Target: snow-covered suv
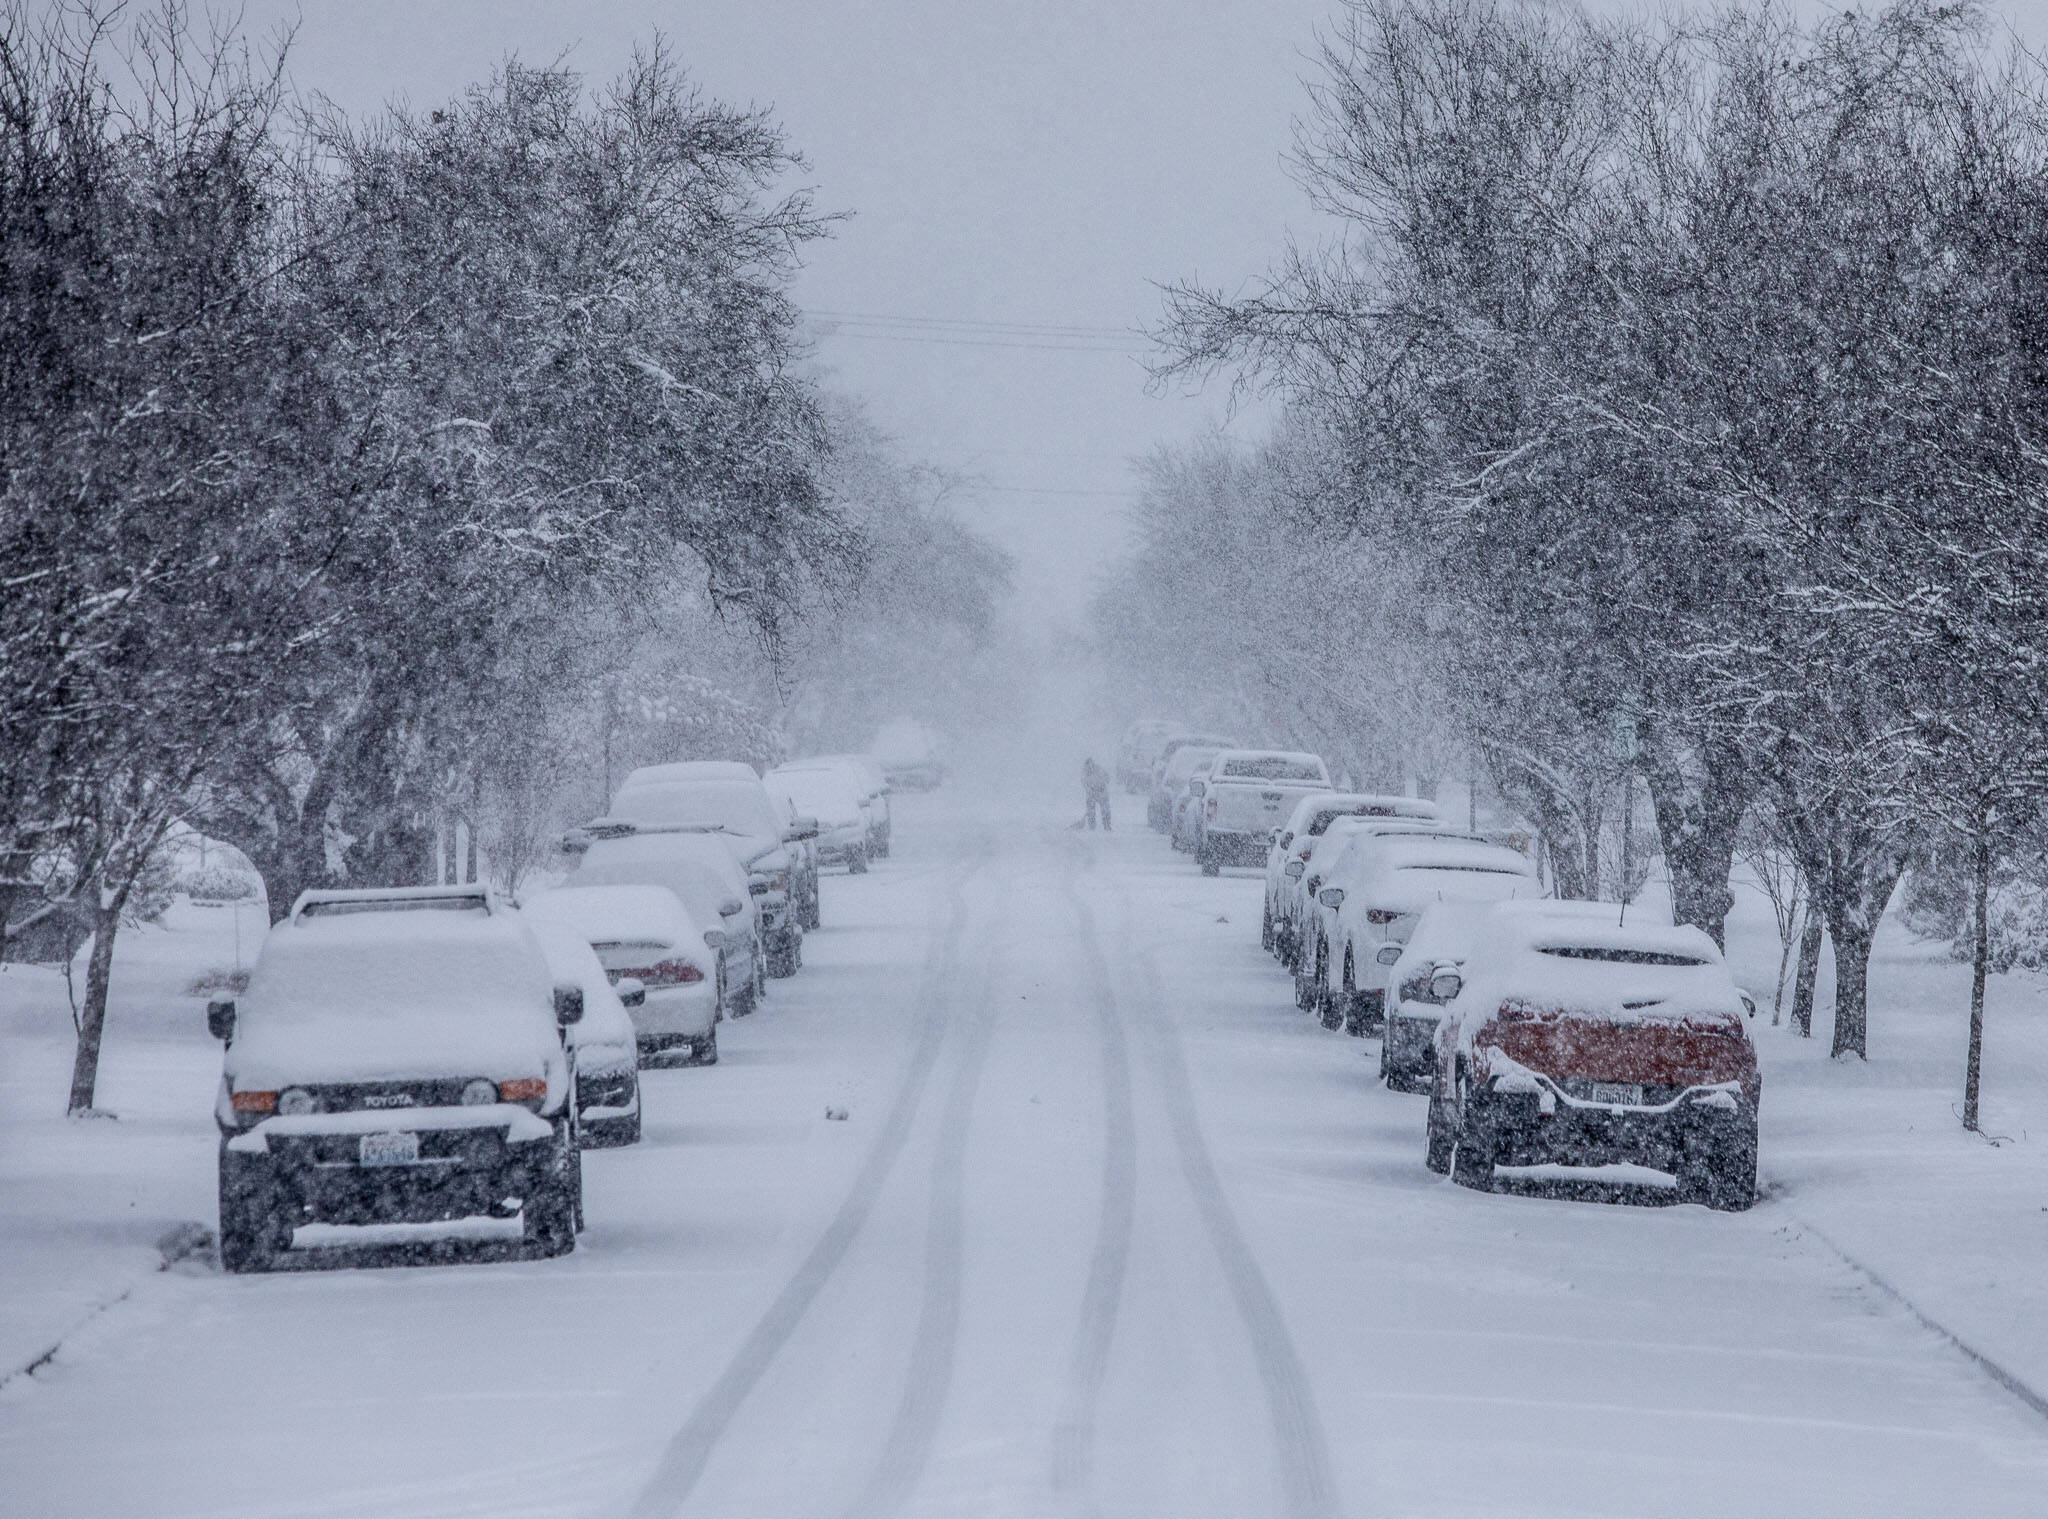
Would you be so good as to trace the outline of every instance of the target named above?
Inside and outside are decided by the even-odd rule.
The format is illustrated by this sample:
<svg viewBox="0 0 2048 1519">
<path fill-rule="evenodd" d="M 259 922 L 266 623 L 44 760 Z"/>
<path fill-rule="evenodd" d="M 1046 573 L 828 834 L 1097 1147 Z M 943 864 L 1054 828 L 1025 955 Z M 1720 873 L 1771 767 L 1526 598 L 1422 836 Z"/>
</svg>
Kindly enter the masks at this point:
<svg viewBox="0 0 2048 1519">
<path fill-rule="evenodd" d="M 218 1098 L 220 1251 L 228 1271 L 266 1270 L 289 1248 L 299 1225 L 445 1221 L 480 1215 L 521 1218 L 529 1245 L 544 1255 L 570 1251 L 581 1210 L 581 1166 L 572 1059 L 563 1035 L 584 1013 L 581 987 L 555 983 L 540 947 L 518 913 L 477 887 L 306 892 L 268 934 L 242 997 L 209 1004 L 209 1028 L 226 1046 Z"/>
<path fill-rule="evenodd" d="M 1436 1067 L 1427 1123 L 1426 1162 L 1476 1189 L 1491 1186 L 1498 1166 L 1639 1164 L 1674 1176 L 1681 1198 L 1722 1209 L 1744 1209 L 1755 1199 L 1760 1073 L 1746 1024 L 1754 1009 L 1733 983 L 1713 942 L 1699 929 L 1619 923 L 1616 918 L 1566 919 L 1544 914 L 1504 914 L 1489 925 L 1487 945 L 1467 959 L 1464 975 L 1446 970 L 1438 978 L 1447 1005 L 1433 1041 Z"/>
</svg>

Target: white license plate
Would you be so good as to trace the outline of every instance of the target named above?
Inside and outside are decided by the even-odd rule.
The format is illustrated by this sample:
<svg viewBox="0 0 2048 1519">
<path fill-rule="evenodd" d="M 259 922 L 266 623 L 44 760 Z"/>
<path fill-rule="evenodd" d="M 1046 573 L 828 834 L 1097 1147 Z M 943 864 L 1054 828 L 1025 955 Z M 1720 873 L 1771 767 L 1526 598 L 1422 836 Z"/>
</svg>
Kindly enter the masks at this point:
<svg viewBox="0 0 2048 1519">
<path fill-rule="evenodd" d="M 415 1165 L 419 1159 L 418 1134 L 410 1132 L 363 1134 L 359 1140 L 359 1163 L 364 1166 Z"/>
<path fill-rule="evenodd" d="M 1642 1087 L 1637 1084 L 1591 1082 L 1589 1086 L 1590 1100 L 1601 1103 L 1636 1106 L 1642 1105 L 1643 1096 Z"/>
</svg>

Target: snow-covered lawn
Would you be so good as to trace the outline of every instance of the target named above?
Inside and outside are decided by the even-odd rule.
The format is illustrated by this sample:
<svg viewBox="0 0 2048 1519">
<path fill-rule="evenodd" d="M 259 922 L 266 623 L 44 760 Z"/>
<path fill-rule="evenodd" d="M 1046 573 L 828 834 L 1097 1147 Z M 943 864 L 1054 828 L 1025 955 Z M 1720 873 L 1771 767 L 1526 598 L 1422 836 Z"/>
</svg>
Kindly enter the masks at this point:
<svg viewBox="0 0 2048 1519">
<path fill-rule="evenodd" d="M 1843 1257 L 1849 1257 L 2017 1379 L 2048 1388 L 2048 1016 L 2037 981 L 1995 982 L 1986 1065 L 1986 1143 L 1956 1127 L 1965 972 L 1893 937 L 1881 942 L 1868 1068 L 1842 1068 L 1784 1029 L 1763 1028 L 1765 1199 L 1746 1216 L 1669 1206 L 1658 1188 L 1585 1199 L 1464 1192 L 1422 1168 L 1421 1102 L 1373 1084 L 1373 1045 L 1317 1028 L 1257 944 L 1260 880 L 1250 871 L 1207 880 L 1151 833 L 1074 834 L 953 787 L 899 800 L 895 856 L 861 879 L 830 875 L 803 972 L 722 1035 L 719 1067 L 648 1072 L 646 1143 L 586 1158 L 589 1229 L 569 1259 L 223 1278 L 192 1259 L 161 1273 L 157 1242 L 183 1221 L 212 1222 L 214 1047 L 186 983 L 221 956 L 219 924 L 194 909 L 126 941 L 96 1123 L 59 1118 L 70 1052 L 61 978 L 10 967 L 0 986 L 0 1375 L 63 1341 L 51 1361 L 0 1390 L 0 1513 L 165 1518 L 269 1508 L 313 1515 L 1641 1515 L 2036 1515 L 2048 1485 L 2048 1423 Z M 1749 901 L 1734 936 L 1737 979 L 1768 990 L 1775 961 L 1766 907 Z"/>
</svg>

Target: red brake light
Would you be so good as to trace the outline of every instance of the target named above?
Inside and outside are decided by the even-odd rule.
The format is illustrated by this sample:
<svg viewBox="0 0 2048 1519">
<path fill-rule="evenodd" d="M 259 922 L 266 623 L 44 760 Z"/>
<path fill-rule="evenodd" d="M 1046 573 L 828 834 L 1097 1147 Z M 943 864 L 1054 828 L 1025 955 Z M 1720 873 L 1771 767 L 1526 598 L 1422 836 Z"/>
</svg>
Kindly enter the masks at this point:
<svg viewBox="0 0 2048 1519">
<path fill-rule="evenodd" d="M 1217 801 L 1216 797 L 1209 797 L 1206 803 L 1206 819 L 1213 821 L 1217 815 Z"/>
<path fill-rule="evenodd" d="M 651 967 L 626 969 L 616 973 L 621 977 L 629 977 L 639 980 L 646 988 L 658 988 L 699 983 L 703 980 L 703 972 L 688 961 L 673 959 L 660 962 Z"/>
<path fill-rule="evenodd" d="M 1370 909 L 1366 915 L 1369 922 L 1376 925 L 1384 925 L 1392 922 L 1401 915 L 1398 911 L 1382 909 Z"/>
</svg>

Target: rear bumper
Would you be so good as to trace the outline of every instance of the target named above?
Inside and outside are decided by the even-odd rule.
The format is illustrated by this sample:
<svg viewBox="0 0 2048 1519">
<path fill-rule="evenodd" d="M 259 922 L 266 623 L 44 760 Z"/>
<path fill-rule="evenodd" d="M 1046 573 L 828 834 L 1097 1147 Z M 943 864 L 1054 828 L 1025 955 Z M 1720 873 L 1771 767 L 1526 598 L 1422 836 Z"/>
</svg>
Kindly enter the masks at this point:
<svg viewBox="0 0 2048 1519">
<path fill-rule="evenodd" d="M 1264 865 L 1271 845 L 1271 830 L 1255 832 L 1220 831 L 1212 828 L 1204 831 L 1200 843 L 1204 855 L 1213 862 L 1231 866 Z"/>
<path fill-rule="evenodd" d="M 646 1048 L 648 1038 L 676 1035 L 700 1037 L 708 1034 L 717 1020 L 717 995 L 715 982 L 708 979 L 691 985 L 650 989 L 642 1006 L 628 1010 L 642 1049 Z"/>
<path fill-rule="evenodd" d="M 1434 1039 L 1439 1020 L 1432 1018 L 1415 1018 L 1396 1013 L 1387 1018 L 1384 1035 L 1386 1064 L 1389 1072 L 1397 1076 L 1418 1079 L 1431 1078 L 1435 1069 Z"/>
</svg>

